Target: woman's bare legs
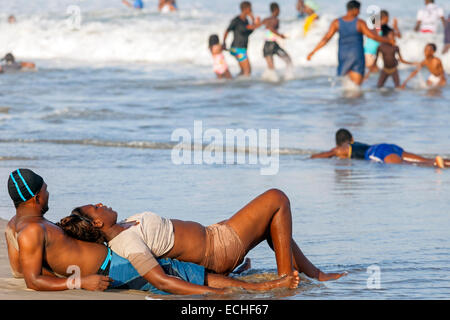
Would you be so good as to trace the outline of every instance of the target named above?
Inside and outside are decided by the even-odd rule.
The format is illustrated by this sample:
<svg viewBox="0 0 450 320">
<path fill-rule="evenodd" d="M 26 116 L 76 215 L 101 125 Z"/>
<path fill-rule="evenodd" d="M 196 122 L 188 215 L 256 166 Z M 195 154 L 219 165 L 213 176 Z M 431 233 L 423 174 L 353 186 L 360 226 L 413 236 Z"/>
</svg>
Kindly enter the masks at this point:
<svg viewBox="0 0 450 320">
<path fill-rule="evenodd" d="M 247 252 L 264 240 L 267 240 L 271 248 L 275 251 L 278 273 L 280 275 L 288 275 L 292 273 L 294 268 L 310 277 L 320 280 L 325 280 L 336 279 L 345 274 L 334 274 L 330 276 L 320 272 L 303 254 L 298 246 L 292 238 L 292 219 L 289 200 L 283 192 L 275 189 L 272 189 L 259 196 L 248 204 L 231 218 L 225 222 L 233 228 L 239 236 Z"/>
</svg>

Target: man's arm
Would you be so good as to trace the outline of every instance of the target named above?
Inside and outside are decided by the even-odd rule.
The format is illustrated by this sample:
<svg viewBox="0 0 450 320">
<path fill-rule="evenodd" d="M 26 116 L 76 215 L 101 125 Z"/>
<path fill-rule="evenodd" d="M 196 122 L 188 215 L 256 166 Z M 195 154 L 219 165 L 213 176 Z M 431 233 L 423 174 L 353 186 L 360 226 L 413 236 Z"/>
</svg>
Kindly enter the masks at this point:
<svg viewBox="0 0 450 320">
<path fill-rule="evenodd" d="M 331 158 L 336 156 L 336 149 L 334 148 L 332 150 L 325 152 L 311 155 L 311 159 L 318 159 Z"/>
<path fill-rule="evenodd" d="M 336 18 L 331 24 L 329 29 L 327 33 L 323 38 L 318 44 L 314 50 L 308 55 L 307 59 L 308 61 L 311 60 L 312 56 L 323 47 L 327 44 L 339 29 L 339 22 Z"/>
<path fill-rule="evenodd" d="M 225 289 L 221 289 L 189 283 L 176 277 L 171 276 L 166 274 L 160 265 L 157 265 L 144 275 L 143 277 L 150 283 L 155 287 L 160 290 L 174 294 L 187 295 L 212 293 L 217 294 L 223 294 L 227 291 Z"/>
<path fill-rule="evenodd" d="M 43 274 L 42 265 L 44 246 L 44 228 L 39 224 L 35 223 L 27 226 L 18 234 L 19 252 L 19 261 L 26 284 L 28 288 L 41 291 L 60 291 L 69 289 L 67 279 L 46 275 Z M 90 275 L 92 276 L 81 277 L 81 288 L 89 290 L 104 290 L 108 287 L 110 280 L 108 277 L 96 275 Z"/>
<path fill-rule="evenodd" d="M 418 20 L 416 23 L 414 30 L 414 31 L 418 32 L 420 29 L 421 25 L 421 21 Z"/>
<path fill-rule="evenodd" d="M 366 23 L 362 20 L 358 20 L 358 28 L 361 33 L 367 37 L 379 42 L 395 45 L 395 41 L 392 41 L 385 37 L 380 36 L 376 33 L 372 32 L 373 31 L 369 29 Z"/>
<path fill-rule="evenodd" d="M 122 0 L 122 3 L 127 6 L 130 7 L 132 7 L 132 5 L 126 0 Z"/>
</svg>

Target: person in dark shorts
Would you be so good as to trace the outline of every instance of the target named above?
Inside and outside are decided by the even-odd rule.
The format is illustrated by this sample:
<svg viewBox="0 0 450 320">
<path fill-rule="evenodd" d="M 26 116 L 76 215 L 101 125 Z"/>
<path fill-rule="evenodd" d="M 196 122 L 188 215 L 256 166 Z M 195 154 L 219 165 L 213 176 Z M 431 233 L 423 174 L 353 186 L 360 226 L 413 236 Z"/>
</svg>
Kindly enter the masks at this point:
<svg viewBox="0 0 450 320">
<path fill-rule="evenodd" d="M 383 143 L 381 144 L 369 145 L 365 143 L 355 142 L 351 133 L 346 129 L 339 129 L 336 133 L 336 147 L 326 152 L 315 154 L 310 157 L 313 159 L 328 158 L 337 157 L 341 159 L 357 159 L 389 164 L 415 164 L 425 166 L 432 166 L 441 168 L 450 167 L 450 160 L 444 160 L 442 157 L 438 156 L 434 159 L 428 159 L 415 154 L 404 151 L 404 149 L 396 145 Z"/>
<path fill-rule="evenodd" d="M 379 88 L 383 87 L 387 79 L 392 76 L 396 89 L 401 87 L 400 79 L 397 67 L 398 67 L 397 55 L 401 63 L 412 65 L 413 63 L 404 60 L 401 55 L 399 47 L 384 43 L 379 46 L 376 57 L 375 64 L 376 64 L 380 54 L 383 56 L 384 66 L 380 73 L 380 75 L 377 86 Z M 395 33 L 392 29 L 386 34 L 382 34 L 389 39 L 395 39 Z"/>
<path fill-rule="evenodd" d="M 276 3 L 271 3 L 270 6 L 271 16 L 263 20 L 261 24 L 265 25 L 267 30 L 263 52 L 264 58 L 266 59 L 268 67 L 271 71 L 275 69 L 273 56 L 278 55 L 285 62 L 287 66 L 292 66 L 292 61 L 291 59 L 284 49 L 281 48 L 277 41 L 279 37 L 285 40 L 286 36 L 278 32 L 280 22 L 278 18 L 280 11 L 279 5 Z"/>
<path fill-rule="evenodd" d="M 446 54 L 450 49 L 450 13 L 445 23 L 445 32 L 444 45 L 443 54 Z"/>
<path fill-rule="evenodd" d="M 233 32 L 234 38 L 231 47 L 229 51 L 237 60 L 241 69 L 240 75 L 250 76 L 251 72 L 251 67 L 247 52 L 249 37 L 253 32 L 253 31 L 261 26 L 261 22 L 259 17 L 254 18 L 252 10 L 251 2 L 245 1 L 240 4 L 241 14 L 232 20 L 224 35 L 223 44 L 225 50 L 226 48 L 226 40 L 230 32 Z M 247 16 L 252 20 L 252 24 L 249 23 Z"/>
</svg>

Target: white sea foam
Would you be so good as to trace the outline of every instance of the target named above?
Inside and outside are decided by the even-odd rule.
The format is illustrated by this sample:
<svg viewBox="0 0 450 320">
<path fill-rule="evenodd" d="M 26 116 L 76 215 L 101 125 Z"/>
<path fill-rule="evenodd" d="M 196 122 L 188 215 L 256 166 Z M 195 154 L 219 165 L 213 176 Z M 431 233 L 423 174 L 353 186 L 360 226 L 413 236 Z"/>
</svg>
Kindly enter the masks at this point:
<svg viewBox="0 0 450 320">
<path fill-rule="evenodd" d="M 146 9 L 141 14 L 114 4 L 106 3 L 99 0 L 105 6 L 101 9 L 87 1 L 74 1 L 82 7 L 82 21 L 79 29 L 70 24 L 70 20 L 65 10 L 70 1 L 64 1 L 59 5 L 52 1 L 47 5 L 46 10 L 17 15 L 18 24 L 10 25 L 6 23 L 7 13 L 0 14 L 0 55 L 11 51 L 20 59 L 63 61 L 76 61 L 83 64 L 126 63 L 139 62 L 149 64 L 189 64 L 208 68 L 212 63 L 210 54 L 207 48 L 207 40 L 210 34 L 215 33 L 222 35 L 229 22 L 237 12 L 233 6 L 223 4 L 230 11 L 216 13 L 213 8 L 198 1 L 184 10 L 170 15 L 157 13 L 150 0 Z M 327 13 L 321 14 L 321 18 L 305 38 L 302 33 L 302 21 L 293 18 L 294 12 L 286 9 L 282 15 L 281 31 L 289 36 L 282 44 L 292 57 L 295 66 L 332 67 L 337 66 L 337 36 L 324 48 L 316 54 L 309 63 L 306 59 L 308 54 L 320 40 L 327 30 L 330 23 L 336 16 L 335 12 L 328 13 L 328 6 Z M 405 34 L 398 42 L 405 60 L 420 61 L 423 57 L 423 49 L 426 43 L 435 42 L 442 50 L 443 36 L 442 30 L 438 35 L 422 35 L 412 31 L 414 12 L 411 16 L 400 17 L 399 22 Z M 250 39 L 249 54 L 253 67 L 264 68 L 266 63 L 262 55 L 264 33 L 262 29 L 255 32 Z M 450 53 L 442 57 L 446 70 L 450 72 Z M 227 54 L 226 59 L 232 68 L 238 68 L 233 58 Z M 267 13 L 262 4 L 254 5 L 262 14 Z M 276 60 L 279 66 L 283 65 L 280 60 Z M 335 7 L 331 6 L 330 11 L 336 11 Z M 19 9 L 28 12 L 23 7 Z"/>
</svg>

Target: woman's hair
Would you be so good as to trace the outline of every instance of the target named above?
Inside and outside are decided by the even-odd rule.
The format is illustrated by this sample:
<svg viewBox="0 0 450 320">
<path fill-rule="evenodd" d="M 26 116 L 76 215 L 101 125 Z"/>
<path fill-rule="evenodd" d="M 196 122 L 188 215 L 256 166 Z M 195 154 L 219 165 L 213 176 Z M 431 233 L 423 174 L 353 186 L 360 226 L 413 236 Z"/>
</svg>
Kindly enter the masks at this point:
<svg viewBox="0 0 450 320">
<path fill-rule="evenodd" d="M 209 48 L 210 48 L 215 45 L 220 44 L 220 41 L 218 35 L 214 34 L 209 37 Z"/>
<path fill-rule="evenodd" d="M 70 216 L 64 218 L 60 220 L 61 221 L 55 224 L 62 228 L 65 233 L 69 236 L 76 239 L 89 242 L 93 242 L 103 244 L 107 241 L 103 233 L 97 228 L 92 224 L 92 220 L 87 216 L 83 212 L 79 206 L 73 210 Z"/>
</svg>

